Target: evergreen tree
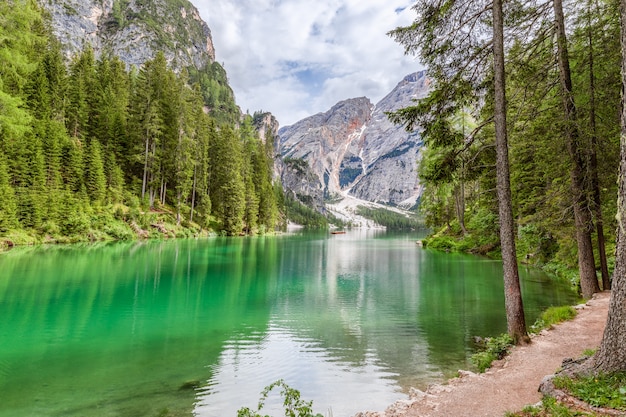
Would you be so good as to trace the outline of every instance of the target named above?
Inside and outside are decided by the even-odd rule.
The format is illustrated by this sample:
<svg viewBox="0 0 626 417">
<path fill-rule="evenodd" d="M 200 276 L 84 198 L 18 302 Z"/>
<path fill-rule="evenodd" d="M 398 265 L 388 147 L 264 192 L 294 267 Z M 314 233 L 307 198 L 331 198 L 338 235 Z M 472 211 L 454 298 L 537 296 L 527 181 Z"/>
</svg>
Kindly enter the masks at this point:
<svg viewBox="0 0 626 417">
<path fill-rule="evenodd" d="M 106 178 L 104 171 L 104 165 L 102 159 L 101 147 L 99 141 L 93 138 L 88 145 L 85 161 L 85 177 L 84 182 L 91 202 L 98 206 L 103 204 L 105 200 L 107 187 Z"/>
<path fill-rule="evenodd" d="M 497 160 L 496 164 L 497 174 L 497 191 L 499 206 L 500 234 L 504 274 L 505 300 L 508 333 L 516 343 L 527 343 L 531 340 L 527 335 L 516 254 L 515 235 L 515 228 L 513 219 L 508 148 L 505 73 L 504 24 L 504 17 L 501 0 L 493 0 L 492 8 L 493 24 L 494 83 L 495 112 L 494 117 Z"/>
<path fill-rule="evenodd" d="M 242 175 L 245 188 L 245 201 L 244 224 L 244 228 L 247 233 L 255 233 L 258 227 L 259 207 L 259 201 L 260 197 L 255 186 L 261 184 L 255 184 L 254 166 L 253 164 L 254 156 L 258 149 L 257 142 L 259 141 L 252 125 L 251 117 L 247 116 L 243 122 L 239 132 L 243 146 L 242 163 Z"/>
<path fill-rule="evenodd" d="M 592 221 L 589 211 L 590 204 L 587 194 L 587 188 L 585 182 L 585 158 L 577 123 L 577 113 L 573 93 L 566 33 L 565 28 L 565 19 L 563 11 L 562 0 L 553 0 L 556 25 L 556 42 L 558 47 L 557 56 L 562 92 L 562 98 L 565 117 L 565 137 L 569 153 L 572 160 L 572 166 L 570 172 L 574 214 L 578 247 L 579 270 L 582 293 L 584 297 L 589 298 L 596 292 L 600 291 L 595 270 L 593 249 L 591 237 Z"/>
<path fill-rule="evenodd" d="M 235 132 L 230 127 L 224 127 L 216 134 L 215 141 L 211 144 L 211 153 L 212 159 L 210 179 L 212 210 L 221 226 L 221 230 L 231 236 L 240 234 L 243 229 L 243 222 L 245 210 L 245 185 L 241 173 L 243 161 L 240 141 Z"/>
<path fill-rule="evenodd" d="M 0 153 L 0 233 L 3 233 L 15 228 L 18 226 L 17 219 L 17 210 L 15 194 L 9 182 L 9 176 L 7 170 L 7 164 L 4 155 Z"/>
<path fill-rule="evenodd" d="M 95 62 L 94 53 L 92 49 L 88 47 L 76 57 L 70 66 L 70 71 L 68 83 L 68 105 L 66 113 L 66 123 L 70 136 L 83 141 L 92 136 L 93 130 L 96 125 L 94 118 L 95 106 L 95 101 L 97 96 L 96 83 Z"/>
<path fill-rule="evenodd" d="M 458 156 L 472 145 L 476 135 L 466 136 L 454 128 L 454 118 L 472 105 L 479 107 L 478 97 L 493 99 L 493 107 L 488 104 L 482 109 L 487 112 L 483 126 L 493 120 L 495 124 L 495 136 L 498 204 L 501 248 L 504 267 L 505 297 L 508 330 L 511 337 L 518 343 L 524 343 L 528 340 L 518 275 L 509 173 L 506 112 L 504 57 L 504 19 L 501 2 L 496 1 L 489 5 L 484 2 L 470 1 L 455 2 L 444 5 L 436 1 L 423 1 L 414 6 L 418 17 L 411 26 L 397 29 L 389 33 L 404 46 L 407 53 L 417 53 L 427 66 L 429 74 L 434 79 L 434 86 L 427 98 L 416 104 L 391 115 L 392 121 L 407 124 L 407 129 L 412 129 L 416 124 L 423 128 L 423 135 L 427 144 L 431 144 L 440 149 L 450 149 L 441 160 L 439 175 L 450 178 L 460 170 L 462 179 L 464 165 Z M 495 65 L 490 68 L 487 64 L 492 59 Z M 486 90 L 488 85 L 493 91 Z M 491 36 L 484 36 L 490 31 Z"/>
<path fill-rule="evenodd" d="M 149 204 L 153 208 L 157 190 L 160 184 L 161 164 L 161 145 L 165 129 L 165 123 L 162 110 L 162 102 L 165 98 L 164 94 L 165 80 L 167 69 L 164 56 L 161 52 L 154 60 L 145 63 L 138 75 L 131 104 L 132 124 L 132 132 L 135 139 L 137 160 L 142 162 L 141 200 L 148 198 Z"/>
<path fill-rule="evenodd" d="M 272 182 L 273 162 L 271 150 L 273 150 L 273 136 L 268 133 L 265 134 L 266 142 L 264 145 L 261 141 L 256 141 L 257 148 L 253 153 L 252 159 L 255 185 L 259 208 L 259 212 L 258 216 L 259 222 L 266 230 L 273 230 L 276 226 L 278 215 L 278 210 L 276 198 Z"/>
<path fill-rule="evenodd" d="M 618 202 L 618 230 L 616 262 L 607 321 L 602 341 L 599 349 L 586 365 L 599 373 L 626 372 L 626 351 L 623 347 L 626 343 L 626 292 L 626 159 L 626 107 L 622 106 L 621 113 L 620 159 Z M 626 89 L 626 0 L 620 0 L 620 22 L 621 58 L 622 89 Z"/>
</svg>

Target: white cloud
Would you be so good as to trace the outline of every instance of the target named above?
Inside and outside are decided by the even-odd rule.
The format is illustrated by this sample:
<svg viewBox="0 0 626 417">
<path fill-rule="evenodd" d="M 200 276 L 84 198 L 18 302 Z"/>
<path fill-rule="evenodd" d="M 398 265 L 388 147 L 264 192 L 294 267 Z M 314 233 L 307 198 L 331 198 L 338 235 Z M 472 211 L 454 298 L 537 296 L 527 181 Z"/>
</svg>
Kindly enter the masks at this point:
<svg viewBox="0 0 626 417">
<path fill-rule="evenodd" d="M 410 24 L 415 16 L 409 0 L 191 0 L 211 27 L 217 61 L 224 64 L 239 104 L 243 110 L 253 112 L 257 110 L 271 111 L 282 125 L 290 125 L 307 116 L 327 110 L 339 101 L 353 97 L 366 96 L 376 103 L 406 75 L 421 68 L 416 59 L 403 55 L 403 48 L 385 34 L 396 27 Z"/>
</svg>

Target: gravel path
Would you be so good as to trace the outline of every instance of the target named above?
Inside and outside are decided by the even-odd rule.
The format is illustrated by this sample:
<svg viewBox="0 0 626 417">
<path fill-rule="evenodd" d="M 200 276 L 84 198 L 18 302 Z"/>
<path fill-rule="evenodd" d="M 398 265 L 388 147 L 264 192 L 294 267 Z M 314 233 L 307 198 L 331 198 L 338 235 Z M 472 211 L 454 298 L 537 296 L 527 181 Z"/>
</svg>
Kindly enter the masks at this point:
<svg viewBox="0 0 626 417">
<path fill-rule="evenodd" d="M 503 360 L 496 363 L 484 374 L 461 372 L 462 376 L 451 380 L 446 385 L 435 385 L 428 388 L 426 392 L 412 390 L 410 399 L 395 403 L 384 412 L 369 412 L 359 413 L 354 417 L 503 417 L 507 411 L 518 411 L 527 405 L 538 403 L 542 399 L 538 389 L 541 380 L 547 375 L 553 374 L 560 366 L 564 358 L 579 358 L 585 349 L 595 349 L 599 346 L 605 325 L 608 310 L 609 292 L 596 295 L 584 305 L 578 306 L 578 314 L 575 319 L 558 325 L 551 329 L 533 337 L 531 344 L 516 348 Z"/>
</svg>

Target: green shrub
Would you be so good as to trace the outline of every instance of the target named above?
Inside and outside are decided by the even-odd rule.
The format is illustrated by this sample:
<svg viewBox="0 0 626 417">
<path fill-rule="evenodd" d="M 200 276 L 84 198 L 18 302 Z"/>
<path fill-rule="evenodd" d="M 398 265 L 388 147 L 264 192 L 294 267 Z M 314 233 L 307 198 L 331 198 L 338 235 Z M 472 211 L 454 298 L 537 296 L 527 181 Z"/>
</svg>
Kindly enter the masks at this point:
<svg viewBox="0 0 626 417">
<path fill-rule="evenodd" d="M 491 366 L 492 362 L 503 358 L 507 355 L 510 348 L 513 344 L 513 339 L 507 334 L 500 335 L 500 336 L 486 339 L 484 349 L 471 356 L 470 360 L 478 369 L 480 373 L 482 373 Z"/>
<path fill-rule="evenodd" d="M 114 239 L 119 240 L 132 240 L 136 238 L 136 236 L 132 229 L 126 224 L 122 222 L 111 222 L 103 227 L 103 231 L 109 236 Z"/>
<path fill-rule="evenodd" d="M 281 388 L 280 396 L 284 399 L 283 404 L 285 411 L 285 416 L 292 417 L 324 417 L 320 414 L 313 414 L 312 409 L 312 401 L 305 401 L 300 398 L 301 393 L 297 390 L 292 388 L 282 380 L 278 380 L 265 388 L 262 392 L 258 404 L 257 410 L 253 411 L 247 407 L 244 407 L 238 410 L 237 417 L 264 417 L 260 412 L 262 410 L 269 395 L 272 390 L 277 387 Z"/>
</svg>

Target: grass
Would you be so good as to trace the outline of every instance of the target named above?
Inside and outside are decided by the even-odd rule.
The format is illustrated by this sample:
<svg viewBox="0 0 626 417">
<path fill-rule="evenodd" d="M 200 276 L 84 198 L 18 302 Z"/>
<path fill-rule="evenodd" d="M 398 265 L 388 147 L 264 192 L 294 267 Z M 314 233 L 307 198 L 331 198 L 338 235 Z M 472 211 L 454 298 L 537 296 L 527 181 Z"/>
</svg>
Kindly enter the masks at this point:
<svg viewBox="0 0 626 417">
<path fill-rule="evenodd" d="M 525 407 L 522 411 L 514 413 L 507 413 L 505 417 L 595 417 L 599 415 L 595 414 L 571 409 L 559 403 L 552 397 L 544 397 L 540 406 L 531 406 Z"/>
<path fill-rule="evenodd" d="M 574 318 L 577 314 L 576 309 L 571 306 L 561 306 L 557 307 L 551 307 L 544 311 L 534 324 L 530 328 L 531 333 L 539 333 L 541 330 L 550 328 L 554 325 Z"/>
<path fill-rule="evenodd" d="M 473 365 L 477 367 L 480 373 L 482 373 L 491 366 L 492 362 L 503 358 L 508 354 L 509 350 L 513 345 L 513 339 L 507 334 L 499 335 L 501 336 L 486 339 L 484 349 L 471 356 L 470 360 Z"/>
<path fill-rule="evenodd" d="M 608 408 L 626 411 L 626 371 L 612 374 L 601 374 L 589 376 L 582 376 L 575 379 L 563 376 L 555 377 L 554 382 L 555 386 L 560 389 L 564 389 L 572 395 L 592 406 Z"/>
<path fill-rule="evenodd" d="M 611 374 L 604 374 L 574 378 L 562 376 L 554 378 L 555 387 L 568 392 L 569 394 L 594 407 L 606 408 L 615 410 L 626 411 L 626 372 Z M 544 397 L 541 405 L 525 407 L 522 411 L 514 413 L 507 413 L 505 417 L 600 417 L 606 414 L 577 410 L 560 403 L 551 397 Z M 585 354 L 594 354 L 590 350 Z"/>
<path fill-rule="evenodd" d="M 470 361 L 476 367 L 480 373 L 484 372 L 491 366 L 492 362 L 503 358 L 508 354 L 509 350 L 513 345 L 513 341 L 507 333 L 494 338 L 486 338 L 483 349 L 471 356 Z M 534 324 L 530 328 L 530 333 L 539 333 L 542 329 L 550 328 L 554 325 L 572 319 L 577 315 L 577 311 L 571 306 L 561 306 L 557 307 L 551 307 L 544 311 Z"/>
</svg>

